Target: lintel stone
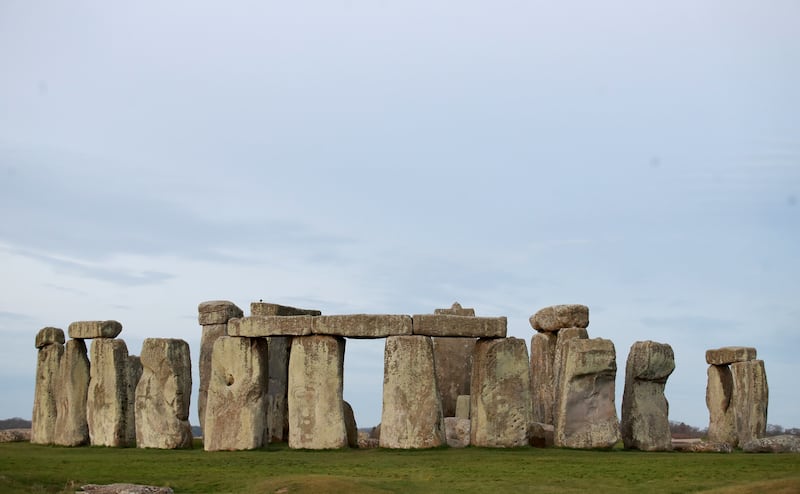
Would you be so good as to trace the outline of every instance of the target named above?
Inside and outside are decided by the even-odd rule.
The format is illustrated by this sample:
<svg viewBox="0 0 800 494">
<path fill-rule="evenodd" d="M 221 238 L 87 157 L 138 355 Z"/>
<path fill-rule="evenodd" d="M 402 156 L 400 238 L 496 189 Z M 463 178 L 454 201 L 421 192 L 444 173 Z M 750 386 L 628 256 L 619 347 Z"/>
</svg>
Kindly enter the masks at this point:
<svg viewBox="0 0 800 494">
<path fill-rule="evenodd" d="M 69 325 L 68 331 L 70 338 L 83 339 L 106 338 L 115 338 L 122 332 L 122 324 L 114 320 L 108 320 L 104 321 L 82 321 L 74 322 Z"/>
<path fill-rule="evenodd" d="M 445 337 L 506 338 L 507 328 L 507 317 L 480 317 L 439 314 L 413 315 L 413 334 L 417 335 Z"/>
<path fill-rule="evenodd" d="M 216 300 L 214 301 L 208 301 L 200 303 L 198 307 L 198 321 L 200 325 L 224 324 L 233 318 L 238 318 L 243 316 L 243 311 L 232 302 L 223 300 Z"/>
<path fill-rule="evenodd" d="M 63 330 L 55 327 L 45 327 L 38 332 L 35 339 L 35 348 L 40 349 L 49 345 L 57 343 L 64 344 L 65 342 L 65 338 Z"/>
<path fill-rule="evenodd" d="M 475 312 L 474 308 L 463 308 L 458 302 L 454 302 L 450 309 L 435 309 L 434 314 L 441 315 L 447 315 L 470 316 L 475 316 Z"/>
<path fill-rule="evenodd" d="M 538 331 L 557 331 L 561 329 L 577 327 L 580 328 L 587 328 L 589 324 L 589 310 L 587 306 L 578 304 L 565 304 L 546 307 L 541 309 L 531 316 L 529 320 L 532 327 Z"/>
<path fill-rule="evenodd" d="M 250 305 L 251 316 L 299 316 L 304 315 L 313 316 L 317 316 L 321 315 L 321 311 L 317 310 L 305 309 L 298 308 L 271 303 L 259 302 L 252 302 Z"/>
<path fill-rule="evenodd" d="M 390 336 L 412 335 L 412 320 L 410 316 L 404 315 L 356 314 L 350 315 L 331 315 L 314 317 L 312 323 L 312 334 L 339 336 L 351 338 L 382 338 Z"/>
<path fill-rule="evenodd" d="M 740 362 L 755 360 L 757 355 L 756 349 L 752 347 L 732 347 L 724 347 L 716 349 L 710 349 L 706 351 L 706 360 L 709 365 L 725 365 Z"/>
<path fill-rule="evenodd" d="M 293 316 L 254 316 L 232 319 L 228 323 L 227 332 L 229 336 L 246 337 L 293 336 L 304 336 L 312 334 L 312 316 L 306 315 L 297 315 Z"/>
</svg>

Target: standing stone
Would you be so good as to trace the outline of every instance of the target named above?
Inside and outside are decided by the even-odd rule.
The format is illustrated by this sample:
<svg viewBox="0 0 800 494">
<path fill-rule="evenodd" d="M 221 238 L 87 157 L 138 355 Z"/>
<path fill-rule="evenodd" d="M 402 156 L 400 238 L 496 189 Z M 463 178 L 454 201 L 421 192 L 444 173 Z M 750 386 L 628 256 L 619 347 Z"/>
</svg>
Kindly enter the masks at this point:
<svg viewBox="0 0 800 494">
<path fill-rule="evenodd" d="M 532 406 L 533 421 L 538 423 L 553 424 L 553 419 L 555 380 L 553 371 L 558 333 L 544 332 L 538 332 L 532 337 L 530 346 L 531 350 L 530 368 L 531 380 Z"/>
<path fill-rule="evenodd" d="M 286 336 L 274 336 L 267 338 L 269 355 L 268 364 L 267 413 L 268 434 L 271 442 L 286 442 L 288 438 L 289 425 L 288 416 L 288 368 L 292 337 Z"/>
<path fill-rule="evenodd" d="M 707 372 L 706 402 L 710 417 L 708 432 L 708 441 L 714 443 L 723 443 L 735 446 L 737 442 L 737 435 L 733 410 L 731 403 L 733 396 L 733 380 L 730 369 L 727 365 L 710 365 Z"/>
<path fill-rule="evenodd" d="M 54 443 L 58 445 L 69 446 L 76 446 L 89 444 L 89 432 L 87 418 L 87 401 L 90 378 L 90 366 L 85 343 L 82 339 L 73 339 L 67 342 L 62 360 L 56 393 L 57 401 L 57 414 Z"/>
<path fill-rule="evenodd" d="M 764 437 L 766 433 L 768 400 L 768 385 L 763 360 L 753 360 L 749 361 L 732 363 L 730 367 L 733 383 L 733 396 L 731 402 L 739 445 Z"/>
<path fill-rule="evenodd" d="M 555 446 L 580 449 L 611 448 L 620 439 L 619 424 L 614 402 L 615 394 L 616 362 L 614 345 L 610 340 L 598 339 L 572 339 L 567 342 L 565 350 L 566 357 L 561 373 L 559 390 L 561 395 L 558 401 L 558 409 L 555 415 Z"/>
<path fill-rule="evenodd" d="M 555 425 L 556 416 L 558 412 L 559 405 L 558 401 L 562 395 L 560 387 L 562 371 L 566 360 L 566 351 L 567 343 L 573 339 L 588 339 L 588 331 L 584 328 L 566 328 L 557 332 L 557 337 L 553 365 L 553 406 L 551 414 L 552 424 Z"/>
<path fill-rule="evenodd" d="M 166 449 L 192 448 L 192 434 L 188 418 L 191 392 L 191 362 L 188 342 L 178 339 L 148 338 L 144 340 L 140 359 L 143 371 L 135 391 L 135 412 L 136 442 L 138 447 Z"/>
<path fill-rule="evenodd" d="M 289 362 L 288 395 L 289 430 L 288 445 L 294 449 L 333 449 L 344 448 L 348 445 L 343 402 L 343 371 L 345 340 L 339 337 L 320 335 L 293 337 Z"/>
<path fill-rule="evenodd" d="M 470 445 L 470 441 L 471 421 L 468 419 L 453 417 L 444 417 L 446 439 L 447 445 L 452 448 L 463 448 Z"/>
<path fill-rule="evenodd" d="M 440 394 L 442 410 L 445 417 L 455 416 L 457 400 L 459 395 L 469 395 L 473 355 L 476 338 L 462 338 L 432 337 L 437 387 Z"/>
<path fill-rule="evenodd" d="M 204 431 L 205 416 L 208 388 L 211 372 L 211 363 L 213 346 L 217 339 L 227 334 L 227 324 L 230 319 L 242 317 L 244 312 L 231 301 L 207 301 L 198 305 L 198 320 L 202 328 L 201 344 L 198 369 L 200 378 L 198 396 L 198 415 L 200 426 Z"/>
<path fill-rule="evenodd" d="M 470 395 L 461 395 L 457 397 L 456 413 L 455 416 L 457 418 L 464 418 L 468 419 L 471 417 L 470 408 Z"/>
<path fill-rule="evenodd" d="M 524 340 L 516 338 L 504 338 L 500 339 L 480 339 L 476 344 L 473 363 L 471 397 L 471 442 L 472 446 L 493 447 L 519 447 L 528 445 L 528 429 L 531 422 L 531 402 L 528 351 Z"/>
<path fill-rule="evenodd" d="M 125 341 L 118 339 L 101 338 L 93 340 L 91 347 L 91 357 L 90 378 L 87 401 L 87 420 L 91 445 L 99 446 L 120 447 L 130 446 L 132 442 L 130 435 L 130 415 L 129 410 L 133 405 L 129 401 L 129 382 L 130 366 L 128 362 L 128 353 Z"/>
<path fill-rule="evenodd" d="M 127 360 L 126 372 L 127 388 L 127 404 L 128 402 L 126 421 L 126 439 L 128 445 L 134 446 L 136 439 L 135 407 L 136 399 L 136 390 L 139 381 L 143 373 L 143 369 L 140 356 L 130 355 Z"/>
<path fill-rule="evenodd" d="M 445 443 L 445 435 L 441 403 L 436 382 L 434 363 L 433 345 L 430 337 L 413 335 L 387 337 L 385 345 L 383 395 L 380 446 L 384 448 L 412 449 L 437 447 Z"/>
<path fill-rule="evenodd" d="M 351 448 L 359 448 L 358 439 L 358 429 L 354 413 L 352 407 L 347 401 L 343 401 L 343 405 L 344 415 L 348 446 Z"/>
<path fill-rule="evenodd" d="M 625 385 L 622 406 L 621 432 L 625 448 L 647 451 L 667 451 L 672 449 L 668 415 L 668 403 L 664 394 L 666 382 L 675 367 L 674 354 L 670 345 L 649 341 L 641 341 L 633 344 L 630 350 L 626 366 Z"/>
<path fill-rule="evenodd" d="M 59 382 L 60 368 L 64 352 L 64 335 L 63 330 L 48 327 L 39 331 L 35 339 L 35 344 L 38 349 L 35 388 L 31 432 L 31 442 L 37 444 L 53 444 L 55 437 L 55 430 L 57 418 L 57 399 L 56 395 Z"/>
<path fill-rule="evenodd" d="M 204 435 L 204 449 L 208 451 L 231 450 L 245 450 L 261 448 L 267 444 L 266 401 L 268 348 L 266 340 L 262 338 L 252 338 L 221 336 L 213 345 L 211 372 L 209 382 Z"/>
</svg>

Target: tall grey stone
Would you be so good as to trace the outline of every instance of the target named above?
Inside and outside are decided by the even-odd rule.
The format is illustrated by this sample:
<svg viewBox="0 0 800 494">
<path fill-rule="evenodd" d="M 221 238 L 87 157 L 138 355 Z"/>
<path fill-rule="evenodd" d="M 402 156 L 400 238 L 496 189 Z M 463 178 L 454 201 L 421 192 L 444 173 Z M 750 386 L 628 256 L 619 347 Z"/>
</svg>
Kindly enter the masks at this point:
<svg viewBox="0 0 800 494">
<path fill-rule="evenodd" d="M 437 447 L 445 443 L 444 424 L 440 396 L 437 388 L 434 361 L 433 344 L 430 337 L 412 335 L 410 336 L 391 336 L 386 339 L 384 357 L 383 403 L 382 408 L 380 446 L 385 448 L 412 449 Z"/>
<path fill-rule="evenodd" d="M 136 414 L 135 410 L 136 396 L 136 390 L 139 381 L 143 373 L 143 368 L 141 362 L 140 357 L 135 355 L 129 355 L 126 364 L 126 379 L 127 401 L 128 405 L 126 409 L 126 444 L 133 446 L 136 440 L 136 427 L 135 420 Z"/>
<path fill-rule="evenodd" d="M 294 449 L 335 449 L 347 447 L 347 434 L 345 422 L 343 400 L 343 368 L 345 345 L 345 340 L 339 337 L 319 335 L 293 337 L 289 362 L 288 391 L 289 433 L 288 446 Z"/>
<path fill-rule="evenodd" d="M 41 329 L 36 335 L 35 344 L 38 349 L 31 433 L 31 442 L 37 444 L 53 444 L 55 437 L 55 429 L 57 418 L 57 400 L 56 395 L 64 350 L 64 337 L 63 330 L 49 327 Z"/>
<path fill-rule="evenodd" d="M 192 433 L 188 418 L 191 392 L 191 364 L 189 344 L 181 339 L 148 338 L 144 340 L 140 359 L 143 371 L 135 391 L 135 413 L 136 443 L 138 447 L 166 449 L 192 448 Z"/>
<path fill-rule="evenodd" d="M 672 449 L 671 433 L 669 428 L 668 405 L 664 392 L 666 381 L 675 368 L 674 354 L 671 346 L 651 341 L 640 341 L 633 344 L 629 353 L 626 366 L 625 385 L 622 406 L 621 432 L 625 448 L 647 451 L 667 451 Z"/>
<path fill-rule="evenodd" d="M 432 339 L 437 387 L 440 394 L 443 416 L 448 417 L 455 416 L 458 395 L 469 395 L 473 355 L 476 338 L 461 338 L 433 337 Z"/>
<path fill-rule="evenodd" d="M 552 332 L 538 332 L 532 336 L 530 347 L 531 351 L 530 366 L 533 422 L 553 424 L 554 395 L 555 391 L 554 363 L 558 333 Z"/>
<path fill-rule="evenodd" d="M 343 401 L 343 406 L 346 430 L 348 447 L 352 448 L 358 448 L 358 429 L 353 409 L 347 401 Z"/>
<path fill-rule="evenodd" d="M 128 352 L 125 342 L 120 339 L 99 338 L 93 340 L 90 352 L 90 378 L 87 401 L 87 420 L 91 445 L 99 446 L 124 447 L 132 445 L 133 439 L 130 434 L 131 406 L 129 398 L 130 365 L 128 361 Z"/>
<path fill-rule="evenodd" d="M 734 415 L 734 422 L 738 438 L 738 446 L 766 436 L 768 400 L 768 388 L 766 374 L 763 360 L 752 360 L 750 361 L 732 363 L 730 366 L 733 383 L 733 396 L 731 402 Z"/>
<path fill-rule="evenodd" d="M 473 362 L 471 392 L 471 441 L 472 446 L 493 447 L 519 447 L 528 445 L 528 430 L 532 419 L 528 351 L 524 340 L 516 338 L 503 338 L 501 339 L 480 339 L 476 344 Z"/>
<path fill-rule="evenodd" d="M 733 409 L 731 405 L 734 391 L 732 374 L 728 365 L 710 365 L 707 372 L 706 402 L 710 417 L 708 431 L 708 442 L 723 443 L 735 446 L 738 442 Z"/>
<path fill-rule="evenodd" d="M 222 336 L 214 343 L 206 409 L 206 417 L 204 435 L 204 449 L 208 451 L 231 450 L 246 450 L 260 448 L 268 443 L 266 416 L 266 393 L 268 377 L 268 351 L 266 339 L 260 338 L 251 338 Z"/>
<path fill-rule="evenodd" d="M 288 368 L 292 337 L 288 336 L 274 336 L 267 338 L 269 355 L 268 364 L 269 368 L 268 375 L 269 375 L 267 393 L 267 414 L 268 432 L 271 442 L 286 442 L 288 438 L 289 425 L 288 416 Z"/>
<path fill-rule="evenodd" d="M 89 444 L 89 434 L 87 418 L 87 401 L 90 376 L 90 364 L 87 353 L 87 349 L 84 341 L 80 339 L 72 339 L 66 343 L 63 357 L 61 363 L 56 392 L 57 404 L 57 414 L 54 443 L 58 445 L 69 446 L 76 446 Z"/>
<path fill-rule="evenodd" d="M 78 321 L 70 324 L 68 330 L 70 338 L 79 339 L 112 338 L 116 338 L 122 330 L 122 324 L 114 320 L 106 320 L 104 321 Z"/>
<path fill-rule="evenodd" d="M 553 376 L 553 406 L 551 414 L 552 423 L 554 426 L 559 405 L 558 401 L 562 395 L 560 387 L 562 382 L 561 378 L 562 372 L 566 358 L 567 343 L 573 339 L 588 339 L 588 331 L 584 328 L 566 328 L 558 331 L 557 336 L 552 370 Z"/>
<path fill-rule="evenodd" d="M 555 434 L 554 441 L 556 446 L 580 449 L 610 448 L 620 439 L 619 424 L 614 402 L 615 395 L 616 359 L 614 345 L 610 340 L 600 339 L 575 339 L 569 340 L 566 344 L 565 353 L 566 358 L 562 364 L 559 391 L 561 395 L 557 401 L 558 409 L 555 415 Z"/>
<path fill-rule="evenodd" d="M 243 317 L 243 311 L 232 302 L 223 300 L 201 302 L 198 307 L 198 321 L 202 328 L 201 342 L 198 371 L 200 381 L 198 387 L 198 417 L 201 427 L 204 431 L 205 411 L 207 401 L 208 385 L 211 373 L 211 357 L 214 344 L 219 337 L 227 335 L 227 324 L 230 319 Z"/>
</svg>

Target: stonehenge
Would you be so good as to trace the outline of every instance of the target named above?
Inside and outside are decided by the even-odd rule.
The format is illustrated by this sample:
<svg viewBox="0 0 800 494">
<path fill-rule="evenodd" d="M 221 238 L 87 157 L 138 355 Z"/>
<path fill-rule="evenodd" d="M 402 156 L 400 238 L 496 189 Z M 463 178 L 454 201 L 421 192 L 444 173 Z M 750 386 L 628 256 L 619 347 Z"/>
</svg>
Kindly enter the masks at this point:
<svg viewBox="0 0 800 494">
<path fill-rule="evenodd" d="M 625 448 L 646 451 L 672 450 L 665 385 L 676 366 L 671 346 L 650 341 L 635 342 L 628 353 L 620 422 L 615 404 L 616 350 L 610 339 L 588 338 L 589 308 L 581 304 L 557 305 L 540 309 L 528 319 L 534 331 L 529 350 L 524 340 L 507 336 L 506 317 L 481 317 L 457 303 L 429 314 L 363 314 L 323 315 L 321 311 L 261 302 L 251 303 L 249 316 L 231 301 L 215 300 L 198 304 L 198 322 L 202 328 L 198 367 L 200 377 L 197 409 L 206 451 L 260 449 L 272 442 L 286 442 L 291 449 L 335 449 L 359 447 L 356 417 L 344 397 L 344 358 L 347 338 L 385 340 L 380 435 L 374 442 L 382 448 L 409 449 L 452 447 L 516 448 L 526 446 L 607 449 L 622 441 Z M 47 326 L 36 333 L 37 362 L 31 443 L 70 446 L 88 445 L 172 449 L 193 447 L 189 413 L 192 385 L 190 348 L 184 339 L 146 338 L 140 356 L 130 355 L 117 321 L 73 321 L 67 331 Z M 764 362 L 757 359 L 754 347 L 725 347 L 707 351 L 708 377 L 706 400 L 709 411 L 709 444 L 727 452 L 736 447 L 764 451 L 768 393 Z"/>
</svg>

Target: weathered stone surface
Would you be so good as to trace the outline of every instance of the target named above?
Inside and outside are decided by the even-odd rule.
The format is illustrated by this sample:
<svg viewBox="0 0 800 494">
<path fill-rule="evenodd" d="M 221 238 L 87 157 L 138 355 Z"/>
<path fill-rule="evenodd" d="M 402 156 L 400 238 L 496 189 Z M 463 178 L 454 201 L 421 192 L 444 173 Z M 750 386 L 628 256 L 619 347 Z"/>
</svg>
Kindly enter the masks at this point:
<svg viewBox="0 0 800 494">
<path fill-rule="evenodd" d="M 447 337 L 492 338 L 502 338 L 506 336 L 507 328 L 507 317 L 480 317 L 436 314 L 413 315 L 413 334 L 426 336 Z"/>
<path fill-rule="evenodd" d="M 347 401 L 343 401 L 344 418 L 347 437 L 347 443 L 350 448 L 358 448 L 359 446 L 358 428 L 352 407 Z"/>
<path fill-rule="evenodd" d="M 701 453 L 730 453 L 734 450 L 731 445 L 724 442 L 700 441 L 688 445 L 685 449 L 677 448 L 683 451 Z"/>
<path fill-rule="evenodd" d="M 60 372 L 61 362 L 64 352 L 64 345 L 60 343 L 52 343 L 40 348 L 37 353 L 37 364 L 31 432 L 31 442 L 37 444 L 53 444 L 55 436 L 55 428 L 57 417 L 57 400 L 56 395 Z"/>
<path fill-rule="evenodd" d="M 470 394 L 470 384 L 473 354 L 476 338 L 446 338 L 436 337 L 432 338 L 437 386 L 440 394 L 443 416 L 448 417 L 455 416 L 458 396 Z"/>
<path fill-rule="evenodd" d="M 540 332 L 533 335 L 530 346 L 531 350 L 531 356 L 530 365 L 533 421 L 548 424 L 553 424 L 553 417 L 555 385 L 555 379 L 553 371 L 558 333 Z"/>
<path fill-rule="evenodd" d="M 139 448 L 175 449 L 192 447 L 192 434 L 188 418 L 192 385 L 190 352 L 188 343 L 181 339 L 149 338 L 144 340 L 140 359 L 143 371 L 135 391 L 135 413 L 136 443 Z"/>
<path fill-rule="evenodd" d="M 74 322 L 69 325 L 68 331 L 70 338 L 81 339 L 110 338 L 115 338 L 122 332 L 122 323 L 112 320 L 106 321 L 82 321 Z"/>
<path fill-rule="evenodd" d="M 708 441 L 714 443 L 725 443 L 736 446 L 738 439 L 731 402 L 733 395 L 733 380 L 730 369 L 727 365 L 712 365 L 708 367 L 707 376 L 706 402 L 710 418 L 708 430 Z"/>
<path fill-rule="evenodd" d="M 551 424 L 546 424 L 538 422 L 533 422 L 530 427 L 530 445 L 534 447 L 542 448 L 554 446 L 554 426 Z"/>
<path fill-rule="evenodd" d="M 561 373 L 559 390 L 561 395 L 557 401 L 558 409 L 555 415 L 555 446 L 580 449 L 611 448 L 620 439 L 619 424 L 614 403 L 615 394 L 616 360 L 614 345 L 609 339 L 582 339 L 576 338 L 568 341 L 565 348 L 566 356 Z"/>
<path fill-rule="evenodd" d="M 474 308 L 463 308 L 458 302 L 454 302 L 450 309 L 435 309 L 434 314 L 448 315 L 465 316 L 475 316 L 475 312 Z"/>
<path fill-rule="evenodd" d="M 132 409 L 132 404 L 129 400 L 129 378 L 130 370 L 127 347 L 124 341 L 119 339 L 100 338 L 93 340 L 90 351 L 91 355 L 90 378 L 87 401 L 87 420 L 91 445 L 118 447 L 130 446 L 135 438 L 130 436 Z"/>
<path fill-rule="evenodd" d="M 55 327 L 45 327 L 38 332 L 35 339 L 35 348 L 40 349 L 48 345 L 57 343 L 63 345 L 65 342 L 65 338 L 63 330 Z"/>
<path fill-rule="evenodd" d="M 742 445 L 742 450 L 749 453 L 800 453 L 800 436 L 790 435 L 777 435 L 779 436 L 766 437 L 754 439 L 746 442 Z"/>
<path fill-rule="evenodd" d="M 31 429 L 7 429 L 5 430 L 0 430 L 0 443 L 19 442 L 31 442 Z"/>
<path fill-rule="evenodd" d="M 566 346 L 569 341 L 573 339 L 588 339 L 588 331 L 584 328 L 566 328 L 557 332 L 557 336 L 553 366 L 553 408 L 550 416 L 554 425 L 559 404 L 558 401 L 562 395 L 560 387 L 561 385 L 561 376 L 564 362 L 566 361 Z"/>
<path fill-rule="evenodd" d="M 140 357 L 135 355 L 129 355 L 126 364 L 125 370 L 126 374 L 127 406 L 126 411 L 126 444 L 133 446 L 136 440 L 135 406 L 136 400 L 136 390 L 139 381 L 143 373 L 143 368 L 141 362 Z"/>
<path fill-rule="evenodd" d="M 752 361 L 732 363 L 730 367 L 733 383 L 733 394 L 731 402 L 738 439 L 740 445 L 765 436 L 766 432 L 768 400 L 768 388 L 766 374 L 763 360 L 752 360 Z"/>
<path fill-rule="evenodd" d="M 446 440 L 448 446 L 454 448 L 463 448 L 470 445 L 470 439 L 471 421 L 468 419 L 453 417 L 445 417 L 444 419 Z"/>
<path fill-rule="evenodd" d="M 530 317 L 529 321 L 532 327 L 538 331 L 556 331 L 567 328 L 587 328 L 589 324 L 589 310 L 587 306 L 576 304 L 568 304 L 564 305 L 558 305 L 542 308 Z"/>
<path fill-rule="evenodd" d="M 266 403 L 268 346 L 266 339 L 222 336 L 214 344 L 212 355 L 212 366 L 207 398 L 203 448 L 207 451 L 256 449 L 267 445 Z"/>
<path fill-rule="evenodd" d="M 743 362 L 757 359 L 756 358 L 757 352 L 755 348 L 751 347 L 724 347 L 716 349 L 710 349 L 706 351 L 706 360 L 709 365 L 724 365 L 739 362 Z"/>
<path fill-rule="evenodd" d="M 200 423 L 200 427 L 204 430 L 205 417 L 208 389 L 211 373 L 213 345 L 220 337 L 227 335 L 227 323 L 223 324 L 205 325 L 202 328 L 201 345 L 199 357 L 199 378 L 200 380 L 198 390 L 198 416 Z"/>
<path fill-rule="evenodd" d="M 313 317 L 312 334 L 339 336 L 353 338 L 381 338 L 392 336 L 412 334 L 412 321 L 410 316 L 402 315 L 355 314 L 351 315 L 336 315 Z"/>
<path fill-rule="evenodd" d="M 664 392 L 666 381 L 675 368 L 674 355 L 671 346 L 651 341 L 640 341 L 633 344 L 630 350 L 626 366 L 625 384 L 622 407 L 621 433 L 625 448 L 647 451 L 668 451 L 673 446 L 669 426 L 668 411 L 669 407 Z"/>
<path fill-rule="evenodd" d="M 243 317 L 243 311 L 237 306 L 233 302 L 221 300 L 215 301 L 208 301 L 200 303 L 198 307 L 198 320 L 200 325 L 207 325 L 226 324 L 230 319 Z"/>
<path fill-rule="evenodd" d="M 459 418 L 469 419 L 471 417 L 470 410 L 470 395 L 461 395 L 457 397 L 456 412 L 454 417 Z"/>
<path fill-rule="evenodd" d="M 343 366 L 345 347 L 345 339 L 332 336 L 314 335 L 293 338 L 289 363 L 288 396 L 289 430 L 288 445 L 294 449 L 333 449 L 344 448 L 348 445 L 343 402 Z"/>
<path fill-rule="evenodd" d="M 301 315 L 316 316 L 322 315 L 320 310 L 303 309 L 271 303 L 257 302 L 253 302 L 250 306 L 251 316 L 299 316 Z"/>
<path fill-rule="evenodd" d="M 384 358 L 383 404 L 381 425 L 380 446 L 386 448 L 412 449 L 437 447 L 445 443 L 445 435 L 441 403 L 436 383 L 432 342 L 429 336 L 392 336 L 386 339 Z"/>
<path fill-rule="evenodd" d="M 480 339 L 476 344 L 473 365 L 471 395 L 471 442 L 472 446 L 493 447 L 519 447 L 528 445 L 528 429 L 531 422 L 531 403 L 528 353 L 525 341 L 517 338 L 505 338 L 501 339 Z"/>
<path fill-rule="evenodd" d="M 173 494 L 174 491 L 168 487 L 162 487 L 145 485 L 122 483 L 117 483 L 113 484 L 102 485 L 96 484 L 88 484 L 81 486 L 81 491 L 78 491 L 78 494 L 81 492 L 95 494 Z"/>
<path fill-rule="evenodd" d="M 82 339 L 74 339 L 67 342 L 61 363 L 56 392 L 57 408 L 54 443 L 58 445 L 69 446 L 77 446 L 89 443 L 89 434 L 87 418 L 87 401 L 90 377 L 90 366 L 85 343 Z"/>
<path fill-rule="evenodd" d="M 228 322 L 228 327 L 227 331 L 229 336 L 256 337 L 281 336 L 303 336 L 312 334 L 312 316 L 302 315 L 297 316 L 255 316 L 233 319 Z"/>
<path fill-rule="evenodd" d="M 269 355 L 268 364 L 267 415 L 268 433 L 271 442 L 286 442 L 288 438 L 289 423 L 288 418 L 288 368 L 292 337 L 283 336 L 267 337 Z"/>
</svg>

